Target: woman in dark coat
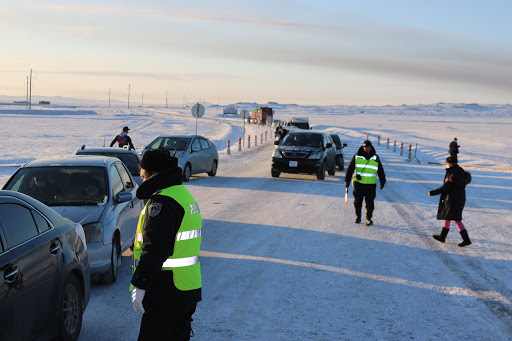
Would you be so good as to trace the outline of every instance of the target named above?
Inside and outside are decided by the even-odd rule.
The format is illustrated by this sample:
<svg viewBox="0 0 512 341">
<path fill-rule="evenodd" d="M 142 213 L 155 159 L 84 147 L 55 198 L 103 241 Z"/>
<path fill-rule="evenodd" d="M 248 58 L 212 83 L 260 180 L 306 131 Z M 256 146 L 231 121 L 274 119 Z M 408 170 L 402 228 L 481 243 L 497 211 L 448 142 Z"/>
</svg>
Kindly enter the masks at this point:
<svg viewBox="0 0 512 341">
<path fill-rule="evenodd" d="M 465 193 L 465 188 L 469 179 L 468 173 L 463 170 L 457 163 L 457 157 L 451 156 L 446 159 L 448 166 L 443 185 L 437 189 L 429 192 L 429 196 L 441 194 L 437 216 L 437 220 L 444 220 L 443 228 L 440 235 L 433 235 L 433 238 L 444 243 L 450 227 L 451 221 L 453 220 L 460 233 L 463 240 L 458 246 L 463 247 L 471 244 L 467 231 L 462 221 L 462 212 L 464 208 L 466 198 Z"/>
</svg>

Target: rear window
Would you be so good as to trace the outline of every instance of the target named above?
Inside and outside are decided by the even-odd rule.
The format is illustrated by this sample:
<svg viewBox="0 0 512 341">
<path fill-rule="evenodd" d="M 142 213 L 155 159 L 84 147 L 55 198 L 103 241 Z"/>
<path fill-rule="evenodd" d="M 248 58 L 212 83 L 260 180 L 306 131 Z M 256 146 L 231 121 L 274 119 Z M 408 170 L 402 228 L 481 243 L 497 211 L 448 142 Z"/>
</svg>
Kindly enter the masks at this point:
<svg viewBox="0 0 512 341">
<path fill-rule="evenodd" d="M 322 147 L 323 138 L 321 134 L 312 133 L 310 134 L 302 133 L 298 134 L 290 133 L 284 140 L 281 145 L 284 146 L 295 146 L 318 147 Z"/>
<path fill-rule="evenodd" d="M 152 142 L 147 146 L 147 149 L 155 149 L 162 148 L 170 150 L 186 150 L 188 147 L 191 138 L 181 137 L 158 137 Z"/>
</svg>

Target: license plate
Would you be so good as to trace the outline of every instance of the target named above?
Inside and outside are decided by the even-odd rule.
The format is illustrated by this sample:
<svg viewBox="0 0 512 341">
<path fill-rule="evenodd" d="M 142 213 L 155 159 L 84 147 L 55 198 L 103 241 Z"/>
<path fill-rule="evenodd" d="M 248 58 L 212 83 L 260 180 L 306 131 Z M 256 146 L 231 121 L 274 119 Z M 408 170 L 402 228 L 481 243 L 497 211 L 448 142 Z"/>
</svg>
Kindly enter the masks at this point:
<svg viewBox="0 0 512 341">
<path fill-rule="evenodd" d="M 298 161 L 289 161 L 289 167 L 298 167 Z"/>
</svg>

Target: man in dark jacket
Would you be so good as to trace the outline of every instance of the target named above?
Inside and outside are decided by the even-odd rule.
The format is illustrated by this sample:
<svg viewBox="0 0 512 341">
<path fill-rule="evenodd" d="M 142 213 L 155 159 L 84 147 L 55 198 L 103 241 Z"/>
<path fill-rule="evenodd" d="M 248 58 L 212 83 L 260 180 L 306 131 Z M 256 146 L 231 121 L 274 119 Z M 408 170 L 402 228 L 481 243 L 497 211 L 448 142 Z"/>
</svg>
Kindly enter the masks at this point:
<svg viewBox="0 0 512 341">
<path fill-rule="evenodd" d="M 133 286 L 132 301 L 134 311 L 143 313 L 138 340 L 189 340 L 191 333 L 191 323 L 197 302 L 201 301 L 201 276 L 199 260 L 202 221 L 197 202 L 182 184 L 182 171 L 177 165 L 177 159 L 171 156 L 167 150 L 148 150 L 140 160 L 141 176 L 144 181 L 139 187 L 136 194 L 139 199 L 149 199 L 139 220 L 134 248 L 135 268 L 131 282 Z"/>
<path fill-rule="evenodd" d="M 111 147 L 117 142 L 120 148 L 124 148 L 124 146 L 129 146 L 129 150 L 135 150 L 130 137 L 128 135 L 128 131 L 130 130 L 126 125 L 124 128 L 123 126 L 123 131 L 113 139 L 110 145 L 110 147 Z"/>
<path fill-rule="evenodd" d="M 451 221 L 453 220 L 460 233 L 463 240 L 458 246 L 463 247 L 471 244 L 467 231 L 462 221 L 462 213 L 466 202 L 465 188 L 468 182 L 468 174 L 458 164 L 457 157 L 451 156 L 446 159 L 447 167 L 443 185 L 437 189 L 428 192 L 428 196 L 441 195 L 437 215 L 437 220 L 444 220 L 443 229 L 439 235 L 433 235 L 433 238 L 444 243 L 450 228 Z"/>
<path fill-rule="evenodd" d="M 374 201 L 376 194 L 376 178 L 379 177 L 380 185 L 380 189 L 383 189 L 386 182 L 385 174 L 379 158 L 371 142 L 367 140 L 363 144 L 358 151 L 353 157 L 347 169 L 345 179 L 345 184 L 347 192 L 351 181 L 354 170 L 356 174 L 353 180 L 354 191 L 353 189 L 356 218 L 355 223 L 361 223 L 361 217 L 363 198 L 366 202 L 366 226 L 373 225 L 372 217 L 374 209 Z"/>
<path fill-rule="evenodd" d="M 453 138 L 455 139 L 449 144 L 449 152 L 450 156 L 458 157 L 457 156 L 457 155 L 459 152 L 459 147 L 460 147 L 457 143 L 457 138 Z"/>
</svg>

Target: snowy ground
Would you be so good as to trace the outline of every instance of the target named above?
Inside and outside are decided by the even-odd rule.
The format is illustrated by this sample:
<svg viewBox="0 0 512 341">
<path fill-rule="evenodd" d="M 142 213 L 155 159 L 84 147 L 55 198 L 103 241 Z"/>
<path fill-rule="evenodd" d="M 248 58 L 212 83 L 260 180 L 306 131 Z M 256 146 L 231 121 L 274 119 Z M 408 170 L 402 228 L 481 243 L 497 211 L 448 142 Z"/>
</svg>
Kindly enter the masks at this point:
<svg viewBox="0 0 512 341">
<path fill-rule="evenodd" d="M 512 143 L 512 106 L 489 106 L 448 104 L 390 107 L 311 107 L 273 104 L 277 119 L 287 120 L 293 116 L 309 116 L 311 124 L 317 129 L 338 133 L 349 146 L 345 150 L 347 162 L 368 134 L 383 162 L 388 182 L 376 199 L 375 226 L 369 228 L 354 224 L 353 206 L 343 204 L 344 171 L 318 182 L 314 176 L 282 174 L 278 180 L 270 177 L 271 131 L 252 125 L 245 125 L 253 147 L 239 152 L 235 142 L 244 130 L 240 119 L 221 117 L 222 107 L 208 107 L 204 118 L 197 121 L 197 132 L 213 140 L 221 154 L 217 177 L 196 176 L 186 185 L 199 201 L 204 221 L 204 235 L 202 248 L 203 298 L 194 317 L 195 340 L 451 340 L 462 339 L 485 340 L 512 340 L 512 154 L 508 148 Z M 93 146 L 108 145 L 114 136 L 127 124 L 137 150 L 161 133 L 194 134 L 197 120 L 184 108 L 118 109 L 77 107 L 24 110 L 3 105 L 0 109 L 0 186 L 24 162 L 44 156 L 69 155 L 82 145 Z M 113 286 L 93 285 L 90 303 L 86 311 L 80 340 L 134 340 L 141 316 L 132 313 L 127 288 L 130 278 L 129 257 L 125 256 L 120 278 Z M 468 188 L 464 221 L 474 244 L 465 248 L 457 248 L 460 237 L 453 226 L 445 245 L 435 241 L 430 236 L 440 231 L 441 223 L 435 220 L 438 197 L 428 197 L 426 192 L 441 185 L 448 144 L 456 136 L 461 146 L 460 165 L 473 174 L 473 182 Z M 226 140 L 231 139 L 231 155 L 226 155 Z M 407 161 L 409 143 L 412 147 L 413 161 Z M 261 144 L 260 135 L 269 133 L 267 142 Z M 402 157 L 399 149 L 401 142 L 406 146 Z M 259 147 L 254 147 L 254 135 L 258 136 Z M 395 139 L 399 147 L 393 152 Z"/>
</svg>

